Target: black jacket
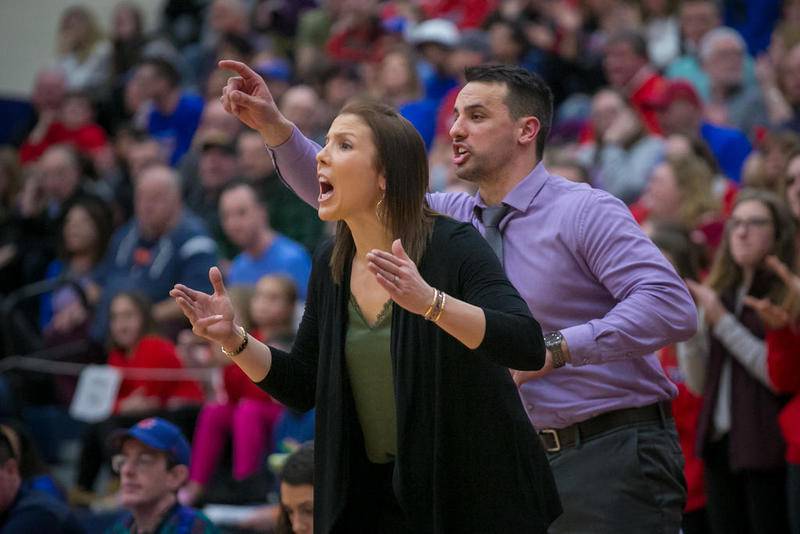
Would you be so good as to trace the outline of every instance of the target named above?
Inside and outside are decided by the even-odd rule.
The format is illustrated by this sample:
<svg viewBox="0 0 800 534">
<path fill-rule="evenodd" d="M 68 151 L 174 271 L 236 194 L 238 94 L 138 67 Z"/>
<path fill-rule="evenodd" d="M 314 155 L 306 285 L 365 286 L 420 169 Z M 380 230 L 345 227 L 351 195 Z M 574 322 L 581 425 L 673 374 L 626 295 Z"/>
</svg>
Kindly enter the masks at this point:
<svg viewBox="0 0 800 534">
<path fill-rule="evenodd" d="M 414 532 L 459 533 L 543 533 L 562 510 L 547 460 L 508 371 L 508 367 L 530 370 L 543 366 L 545 352 L 540 325 L 531 316 L 526 304 L 508 281 L 493 251 L 473 227 L 439 216 L 426 251 L 417 268 L 427 283 L 457 298 L 485 309 L 486 333 L 481 346 L 472 351 L 432 323 L 395 305 L 392 312 L 391 343 L 397 410 L 397 452 L 393 481 L 398 500 L 413 524 Z M 291 355 L 273 349 L 272 368 L 260 386 L 286 405 L 305 411 L 316 406 L 315 533 L 370 532 L 358 519 L 368 515 L 372 489 L 364 480 L 368 463 L 347 374 L 344 355 L 350 275 L 349 267 L 340 286 L 332 281 L 329 264 L 333 244 L 327 242 L 315 255 L 305 312 Z"/>
</svg>

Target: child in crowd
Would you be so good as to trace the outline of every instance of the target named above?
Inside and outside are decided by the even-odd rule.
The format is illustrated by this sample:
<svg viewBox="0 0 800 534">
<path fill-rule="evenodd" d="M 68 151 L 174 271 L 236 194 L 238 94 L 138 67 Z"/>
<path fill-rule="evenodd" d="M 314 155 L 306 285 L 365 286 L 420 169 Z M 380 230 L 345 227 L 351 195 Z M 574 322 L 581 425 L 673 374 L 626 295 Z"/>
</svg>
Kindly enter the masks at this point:
<svg viewBox="0 0 800 534">
<path fill-rule="evenodd" d="M 48 124 L 46 130 L 42 132 L 34 131 L 20 149 L 20 159 L 23 164 L 37 160 L 50 146 L 64 143 L 73 145 L 81 154 L 90 158 L 95 164 L 100 163 L 98 167 L 105 168 L 104 164 L 110 154 L 110 147 L 106 133 L 95 121 L 95 113 L 93 104 L 87 93 L 77 91 L 66 94 L 56 119 Z"/>
<path fill-rule="evenodd" d="M 206 404 L 200 413 L 194 439 L 189 481 L 179 494 L 182 503 L 190 505 L 196 502 L 201 496 L 217 466 L 226 438 L 230 435 L 232 440 L 233 476 L 238 481 L 253 475 L 263 464 L 264 456 L 271 444 L 273 430 L 283 408 L 250 380 L 238 367 L 224 358 L 223 380 L 224 388 L 213 402 Z M 262 341 L 289 348 L 292 341 L 296 295 L 296 287 L 290 278 L 268 275 L 259 280 L 252 296 L 239 314 L 246 318 L 253 336 Z"/>
</svg>

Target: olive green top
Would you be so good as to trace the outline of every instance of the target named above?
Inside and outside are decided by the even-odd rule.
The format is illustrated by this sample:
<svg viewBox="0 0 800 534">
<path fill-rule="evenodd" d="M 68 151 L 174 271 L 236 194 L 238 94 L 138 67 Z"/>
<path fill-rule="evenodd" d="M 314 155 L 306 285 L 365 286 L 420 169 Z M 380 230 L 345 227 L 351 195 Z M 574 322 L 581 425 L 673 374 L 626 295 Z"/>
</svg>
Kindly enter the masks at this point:
<svg viewBox="0 0 800 534">
<path fill-rule="evenodd" d="M 371 326 L 364 317 L 354 297 L 350 296 L 348 309 L 349 320 L 345 346 L 345 358 L 359 422 L 363 433 L 367 458 L 374 463 L 387 463 L 393 461 L 396 454 L 396 429 L 395 396 L 392 363 L 390 352 L 390 339 L 392 302 L 388 301 L 377 318 L 375 325 Z"/>
</svg>

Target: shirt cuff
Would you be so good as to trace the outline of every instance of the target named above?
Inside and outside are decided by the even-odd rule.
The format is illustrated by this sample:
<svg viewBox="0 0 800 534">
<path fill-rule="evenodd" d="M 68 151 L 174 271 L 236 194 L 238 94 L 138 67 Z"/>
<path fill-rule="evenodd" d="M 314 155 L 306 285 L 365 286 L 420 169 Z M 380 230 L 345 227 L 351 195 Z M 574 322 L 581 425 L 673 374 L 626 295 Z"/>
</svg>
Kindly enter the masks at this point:
<svg viewBox="0 0 800 534">
<path fill-rule="evenodd" d="M 592 328 L 589 324 L 582 324 L 562 329 L 561 333 L 565 340 L 570 354 L 571 365 L 576 366 L 580 366 L 593 363 L 599 363 L 600 359 L 599 351 L 599 347 L 594 338 Z"/>
<path fill-rule="evenodd" d="M 273 146 L 266 144 L 264 145 L 270 150 L 279 152 L 283 150 L 292 144 L 292 142 L 296 140 L 296 133 L 298 130 L 296 126 L 293 126 L 289 137 L 282 143 L 278 145 Z"/>
</svg>

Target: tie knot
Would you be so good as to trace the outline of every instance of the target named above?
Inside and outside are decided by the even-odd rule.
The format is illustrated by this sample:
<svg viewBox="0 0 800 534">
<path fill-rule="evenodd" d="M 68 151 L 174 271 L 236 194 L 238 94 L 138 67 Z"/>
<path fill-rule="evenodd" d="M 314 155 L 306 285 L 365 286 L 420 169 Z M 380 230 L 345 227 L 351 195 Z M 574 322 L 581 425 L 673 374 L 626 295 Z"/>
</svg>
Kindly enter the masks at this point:
<svg viewBox="0 0 800 534">
<path fill-rule="evenodd" d="M 509 206 L 503 204 L 495 206 L 487 207 L 482 210 L 481 217 L 483 223 L 485 227 L 490 227 L 497 228 L 502 219 L 509 210 Z"/>
</svg>

